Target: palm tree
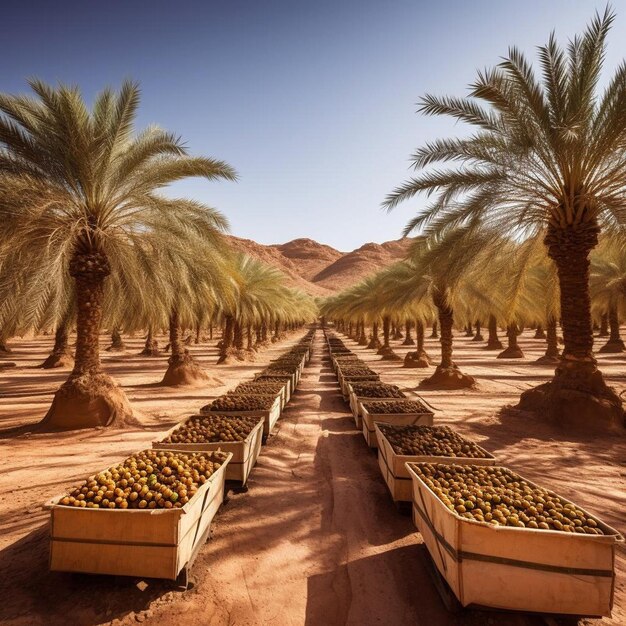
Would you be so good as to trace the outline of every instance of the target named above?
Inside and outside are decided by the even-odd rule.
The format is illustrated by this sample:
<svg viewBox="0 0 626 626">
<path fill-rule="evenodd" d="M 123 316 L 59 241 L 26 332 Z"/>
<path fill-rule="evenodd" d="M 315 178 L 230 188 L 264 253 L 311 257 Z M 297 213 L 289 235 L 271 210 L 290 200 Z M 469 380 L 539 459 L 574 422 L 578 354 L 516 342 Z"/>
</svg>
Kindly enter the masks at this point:
<svg viewBox="0 0 626 626">
<path fill-rule="evenodd" d="M 440 98 L 428 95 L 421 101 L 421 112 L 434 115 L 449 115 L 476 128 L 474 134 L 458 139 L 444 139 L 428 143 L 414 155 L 414 167 L 422 172 L 389 195 L 385 204 L 389 209 L 423 191 L 435 195 L 435 200 L 407 226 L 406 233 L 424 225 L 427 234 L 468 222 L 523 237 L 545 228 L 547 253 L 557 266 L 565 350 L 551 382 L 523 393 L 519 407 L 542 412 L 561 420 L 581 418 L 585 423 L 623 423 L 624 414 L 619 397 L 606 385 L 592 352 L 593 338 L 589 284 L 589 255 L 597 243 L 602 224 L 623 220 L 626 201 L 626 63 L 621 64 L 602 95 L 597 90 L 606 50 L 606 39 L 615 15 L 608 8 L 603 15 L 596 15 L 582 36 L 573 39 L 565 51 L 557 44 L 554 34 L 539 51 L 542 79 L 537 79 L 530 63 L 518 49 L 511 48 L 506 58 L 494 69 L 479 73 L 468 98 Z M 435 162 L 453 162 L 458 166 L 447 169 L 430 169 Z"/>
<path fill-rule="evenodd" d="M 593 308 L 606 313 L 610 333 L 608 341 L 599 349 L 599 353 L 623 353 L 626 349 L 620 335 L 620 315 L 623 311 L 626 293 L 626 248 L 622 231 L 603 238 L 591 257 L 591 267 L 590 284 Z"/>
<path fill-rule="evenodd" d="M 29 82 L 36 97 L 0 95 L 0 173 L 12 198 L 0 208 L 1 216 L 7 227 L 5 237 L 33 264 L 33 247 L 49 250 L 55 259 L 52 274 L 67 270 L 75 285 L 77 339 L 74 368 L 68 379 L 57 392 L 43 424 L 49 428 L 75 428 L 122 423 L 132 418 L 132 412 L 124 393 L 101 368 L 98 340 L 102 322 L 107 277 L 119 274 L 129 258 L 150 257 L 147 248 L 175 246 L 184 222 L 212 222 L 203 206 L 167 198 L 158 191 L 172 183 L 191 176 L 235 180 L 235 171 L 224 162 L 208 158 L 191 156 L 176 137 L 156 127 L 150 127 L 136 135 L 134 121 L 139 103 L 139 90 L 136 84 L 126 81 L 117 94 L 108 89 L 99 94 L 89 111 L 78 88 L 62 86 L 53 88 L 36 79 Z"/>
<path fill-rule="evenodd" d="M 225 326 L 218 363 L 229 363 L 233 359 L 244 360 L 254 358 L 253 328 L 257 328 L 257 339 L 262 343 L 263 330 L 273 326 L 275 341 L 281 337 L 281 327 L 285 328 L 313 320 L 316 316 L 316 307 L 314 301 L 307 295 L 286 285 L 286 277 L 280 271 L 244 254 L 235 256 L 232 260 L 233 280 L 237 287 L 237 297 L 229 302 L 224 301 L 220 303 Z"/>
</svg>

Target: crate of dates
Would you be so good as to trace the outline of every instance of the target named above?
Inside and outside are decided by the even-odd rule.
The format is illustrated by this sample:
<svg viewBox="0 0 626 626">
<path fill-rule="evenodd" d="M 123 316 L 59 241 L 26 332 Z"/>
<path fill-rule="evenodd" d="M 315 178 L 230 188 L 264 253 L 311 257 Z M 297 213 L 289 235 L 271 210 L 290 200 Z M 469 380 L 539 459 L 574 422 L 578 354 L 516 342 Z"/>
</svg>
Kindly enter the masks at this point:
<svg viewBox="0 0 626 626">
<path fill-rule="evenodd" d="M 208 537 L 211 522 L 223 501 L 226 470 L 232 454 L 220 451 L 191 453 L 169 450 L 145 450 L 136 453 L 119 463 L 88 478 L 65 495 L 56 497 L 45 505 L 50 509 L 50 570 L 57 571 L 102 574 L 175 580 L 188 568 Z"/>
<path fill-rule="evenodd" d="M 367 443 L 372 449 L 377 447 L 375 423 L 379 422 L 400 425 L 433 425 L 434 412 L 419 399 L 400 399 L 398 400 L 369 401 L 361 402 L 362 410 L 362 432 Z"/>
<path fill-rule="evenodd" d="M 163 438 L 152 444 L 153 449 L 162 449 L 179 450 L 185 452 L 205 452 L 217 450 L 232 453 L 232 457 L 226 469 L 226 479 L 245 485 L 249 475 L 258 458 L 262 442 L 264 418 L 217 415 L 194 415 L 181 422 L 168 431 Z"/>
<path fill-rule="evenodd" d="M 280 416 L 281 410 L 281 399 L 279 395 L 226 394 L 215 399 L 214 401 L 200 409 L 200 413 L 205 414 L 216 414 L 230 416 L 253 417 L 262 417 L 264 420 L 263 432 L 264 438 L 267 438 L 270 434 Z"/>
<path fill-rule="evenodd" d="M 437 569 L 463 606 L 476 605 L 504 610 L 600 617 L 611 615 L 614 594 L 616 544 L 623 541 L 621 534 L 581 507 L 551 491 L 534 483 L 506 467 L 450 464 L 407 463 L 413 487 L 412 501 L 413 517 Z"/>
<path fill-rule="evenodd" d="M 407 396 L 402 392 L 398 386 L 384 383 L 380 381 L 372 382 L 352 382 L 348 383 L 348 391 L 350 406 L 358 429 L 362 428 L 362 422 L 361 418 L 362 412 L 361 401 L 367 401 L 371 402 L 378 401 L 403 399 Z"/>
<path fill-rule="evenodd" d="M 485 465 L 496 465 L 495 457 L 476 443 L 462 436 L 447 426 L 405 425 L 398 425 L 376 422 L 375 427 L 378 450 L 379 467 L 392 497 L 395 502 L 411 502 L 412 498 L 411 478 L 406 465 L 409 462 L 447 463 Z"/>
</svg>

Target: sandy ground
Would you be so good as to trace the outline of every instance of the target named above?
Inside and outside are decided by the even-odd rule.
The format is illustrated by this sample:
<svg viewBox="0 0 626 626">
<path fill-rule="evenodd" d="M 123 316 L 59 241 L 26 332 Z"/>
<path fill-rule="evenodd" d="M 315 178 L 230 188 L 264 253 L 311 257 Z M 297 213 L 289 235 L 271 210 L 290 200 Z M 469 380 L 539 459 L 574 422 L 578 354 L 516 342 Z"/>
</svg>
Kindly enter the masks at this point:
<svg viewBox="0 0 626 626">
<path fill-rule="evenodd" d="M 248 493 L 232 495 L 215 520 L 213 538 L 200 552 L 193 571 L 195 586 L 184 593 L 163 582 L 47 572 L 47 515 L 40 505 L 87 475 L 146 445 L 178 420 L 247 377 L 297 340 L 295 336 L 268 349 L 254 364 L 217 366 L 214 343 L 191 348 L 208 370 L 226 384 L 220 388 L 168 389 L 153 386 L 165 370 L 165 360 L 133 356 L 140 348 L 141 340 L 130 340 L 126 354 L 105 355 L 105 368 L 120 381 L 140 415 L 143 428 L 40 435 L 25 432 L 45 414 L 53 392 L 67 372 L 33 369 L 50 348 L 50 339 L 11 342 L 19 368 L 0 373 L 0 622 L 10 624 L 116 624 L 303 625 L 309 626 L 418 624 L 425 626 L 478 624 L 531 625 L 544 623 L 538 616 L 472 611 L 451 615 L 445 608 L 429 576 L 427 553 L 408 516 L 400 514 L 389 498 L 373 452 L 368 449 L 341 397 L 318 331 L 316 354 L 250 478 Z M 580 439 L 501 408 L 515 402 L 521 390 L 546 380 L 552 370 L 532 363 L 543 351 L 543 344 L 526 333 L 519 340 L 526 354 L 525 360 L 499 360 L 466 338 L 457 335 L 455 361 L 480 381 L 475 392 L 419 392 L 437 408 L 436 423 L 449 424 L 483 445 L 516 470 L 574 500 L 622 532 L 626 532 L 626 445 L 622 436 Z M 405 370 L 345 340 L 387 380 L 410 390 L 431 370 Z M 618 573 L 613 619 L 585 621 L 604 626 L 626 624 L 626 552 L 620 546 L 616 565 Z M 625 355 L 600 356 L 602 368 L 619 391 L 626 389 Z M 436 356 L 439 344 L 428 339 L 428 350 Z M 407 351 L 396 344 L 399 355 Z"/>
</svg>

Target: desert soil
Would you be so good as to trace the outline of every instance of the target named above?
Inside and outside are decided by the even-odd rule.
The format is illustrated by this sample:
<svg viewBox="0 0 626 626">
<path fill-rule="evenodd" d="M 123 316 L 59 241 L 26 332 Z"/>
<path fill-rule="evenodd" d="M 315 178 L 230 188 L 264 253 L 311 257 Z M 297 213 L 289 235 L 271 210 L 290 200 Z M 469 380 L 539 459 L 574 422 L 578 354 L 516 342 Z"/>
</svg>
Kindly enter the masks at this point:
<svg viewBox="0 0 626 626">
<path fill-rule="evenodd" d="M 50 349 L 51 339 L 14 340 L 11 359 L 21 366 L 0 373 L 0 622 L 15 625 L 92 624 L 286 625 L 328 626 L 341 625 L 530 625 L 546 623 L 538 616 L 469 610 L 454 615 L 446 610 L 429 576 L 427 552 L 409 517 L 400 513 L 390 500 L 373 452 L 367 448 L 341 396 L 318 330 L 315 356 L 254 469 L 247 493 L 232 494 L 215 519 L 213 537 L 201 551 L 193 570 L 194 587 L 186 591 L 174 590 L 168 582 L 47 572 L 48 539 L 47 512 L 41 505 L 87 476 L 148 445 L 177 421 L 251 375 L 297 340 L 296 335 L 261 352 L 255 363 L 216 366 L 215 341 L 190 349 L 222 386 L 171 389 L 155 386 L 166 368 L 165 358 L 138 358 L 141 339 L 129 340 L 124 354 L 104 353 L 105 368 L 122 384 L 139 416 L 141 429 L 81 431 L 54 435 L 29 432 L 45 413 L 54 391 L 68 372 L 35 370 Z M 465 372 L 478 378 L 478 390 L 450 392 L 420 392 L 436 409 L 436 423 L 450 425 L 484 446 L 513 469 L 577 502 L 620 531 L 626 533 L 626 446 L 623 436 L 580 437 L 502 408 L 515 402 L 521 391 L 546 380 L 552 369 L 532 363 L 543 353 L 544 345 L 527 331 L 519 338 L 525 360 L 495 360 L 495 354 L 457 333 L 455 359 Z M 387 361 L 345 339 L 384 379 L 411 391 L 431 370 L 409 370 Z M 612 619 L 580 621 L 600 626 L 626 624 L 626 551 L 618 547 L 615 605 Z M 626 390 L 625 355 L 600 355 L 601 368 L 618 391 Z M 431 338 L 426 348 L 435 357 L 439 345 Z M 394 348 L 402 357 L 407 350 L 394 341 Z"/>
</svg>

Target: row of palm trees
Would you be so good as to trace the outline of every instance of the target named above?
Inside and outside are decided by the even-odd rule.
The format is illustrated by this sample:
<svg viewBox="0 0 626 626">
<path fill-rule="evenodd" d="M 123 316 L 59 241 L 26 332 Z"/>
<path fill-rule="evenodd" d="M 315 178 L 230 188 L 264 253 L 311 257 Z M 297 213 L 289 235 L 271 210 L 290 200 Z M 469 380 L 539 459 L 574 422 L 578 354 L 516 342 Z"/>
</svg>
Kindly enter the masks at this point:
<svg viewBox="0 0 626 626">
<path fill-rule="evenodd" d="M 187 177 L 236 181 L 236 171 L 224 161 L 191 155 L 178 137 L 153 125 L 137 133 L 135 123 L 140 95 L 137 83 L 125 82 L 118 93 L 106 88 L 88 109 L 79 89 L 62 85 L 54 87 L 32 79 L 32 95 L 0 95 L 0 339 L 32 331 L 56 328 L 54 351 L 46 365 L 52 366 L 67 358 L 69 329 L 77 329 L 72 373 L 58 391 L 42 424 L 51 429 L 129 423 L 133 412 L 123 391 L 101 368 L 99 340 L 102 329 L 110 328 L 116 341 L 120 331 L 148 331 L 146 353 L 154 352 L 154 333 L 169 328 L 171 355 L 163 384 L 189 383 L 205 376 L 183 345 L 182 328 L 199 328 L 213 322 L 225 325 L 220 357 L 223 362 L 253 349 L 252 331 L 260 344 L 268 338 L 266 329 L 299 325 L 314 318 L 316 308 L 310 298 L 286 286 L 283 275 L 230 249 L 224 236 L 229 223 L 219 211 L 193 200 L 165 195 L 164 188 Z M 242 335 L 247 333 L 247 346 L 242 344 Z"/>
<path fill-rule="evenodd" d="M 453 360 L 453 329 L 455 325 L 478 342 L 485 342 L 483 349 L 497 351 L 497 358 L 525 358 L 517 340 L 522 328 L 534 328 L 536 338 L 546 340 L 545 354 L 536 362 L 558 364 L 560 360 L 558 329 L 560 317 L 559 291 L 556 271 L 539 237 L 516 243 L 493 233 L 486 238 L 476 236 L 472 239 L 455 231 L 453 236 L 437 241 L 420 238 L 414 241 L 408 258 L 368 277 L 358 284 L 321 302 L 321 313 L 361 344 L 377 351 L 384 360 L 401 360 L 391 346 L 391 339 L 404 339 L 403 345 L 417 347 L 405 357 L 405 367 L 429 367 L 432 358 L 424 349 L 425 329 L 432 325 L 434 336 L 441 338 L 441 360 L 434 374 L 421 382 L 422 386 L 471 387 L 475 382 L 472 377 L 463 374 Z M 599 336 L 608 338 L 598 352 L 626 352 L 618 327 L 626 309 L 626 249 L 618 237 L 606 237 L 592 254 L 590 281 L 593 317 Z M 497 334 L 503 331 L 506 337 L 506 348 Z"/>
<path fill-rule="evenodd" d="M 438 314 L 442 335 L 442 376 L 453 375 L 450 336 L 453 316 L 466 317 L 465 303 L 471 302 L 471 320 L 486 318 L 475 313 L 479 308 L 509 327 L 521 323 L 520 316 L 542 322 L 550 330 L 559 319 L 565 343 L 552 381 L 523 394 L 519 405 L 566 423 L 624 424 L 624 414 L 619 397 L 606 385 L 593 354 L 593 312 L 610 312 L 615 329 L 619 304 L 611 287 L 603 297 L 599 291 L 591 304 L 590 255 L 604 240 L 621 259 L 626 217 L 626 63 L 622 62 L 602 90 L 599 85 L 606 52 L 606 39 L 615 16 L 609 8 L 596 15 L 583 34 L 561 47 L 553 34 L 539 50 L 539 74 L 521 51 L 513 47 L 495 68 L 479 72 L 466 97 L 424 96 L 418 109 L 426 115 L 448 116 L 470 128 L 460 136 L 432 141 L 419 148 L 411 158 L 416 175 L 391 193 L 383 205 L 389 210 L 424 193 L 430 200 L 407 225 L 405 235 L 419 230 L 427 244 L 419 245 L 405 267 L 389 270 L 407 274 L 411 287 L 401 305 L 425 301 L 420 295 L 425 290 Z M 612 282 L 620 268 L 607 263 L 603 269 Z M 543 297 L 526 296 L 534 281 Z M 484 296 L 496 293 L 501 305 L 488 304 Z M 513 265 L 529 265 L 529 271 L 515 272 Z M 394 291 L 397 274 L 386 281 Z M 503 285 L 500 272 L 508 277 Z"/>
</svg>

